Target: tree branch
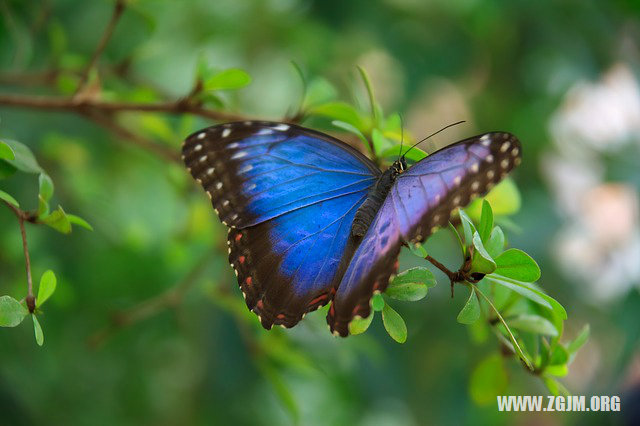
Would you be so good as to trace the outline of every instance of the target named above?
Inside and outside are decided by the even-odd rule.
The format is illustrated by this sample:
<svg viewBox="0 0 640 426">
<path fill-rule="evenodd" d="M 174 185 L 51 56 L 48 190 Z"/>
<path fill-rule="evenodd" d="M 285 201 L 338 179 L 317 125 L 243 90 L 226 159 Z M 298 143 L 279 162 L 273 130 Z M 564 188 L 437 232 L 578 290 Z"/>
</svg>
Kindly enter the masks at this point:
<svg viewBox="0 0 640 426">
<path fill-rule="evenodd" d="M 106 47 L 123 12 L 125 8 L 125 0 L 116 0 L 116 1 L 111 18 L 89 62 L 81 75 L 80 83 L 76 92 L 77 96 L 85 89 L 91 70 L 96 64 L 100 56 Z"/>
</svg>

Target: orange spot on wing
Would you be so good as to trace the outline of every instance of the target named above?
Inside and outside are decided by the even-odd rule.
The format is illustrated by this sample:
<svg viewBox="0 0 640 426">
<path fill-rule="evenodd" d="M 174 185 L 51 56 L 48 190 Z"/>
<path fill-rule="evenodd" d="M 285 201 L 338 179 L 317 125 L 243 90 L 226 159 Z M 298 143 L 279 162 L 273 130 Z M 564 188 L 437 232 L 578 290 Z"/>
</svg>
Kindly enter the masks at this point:
<svg viewBox="0 0 640 426">
<path fill-rule="evenodd" d="M 250 276 L 245 279 L 245 283 L 250 286 L 252 283 L 252 277 Z"/>
<path fill-rule="evenodd" d="M 239 232 L 235 237 L 235 241 L 238 242 L 241 240 L 242 236 L 241 232 L 240 234 Z"/>
<path fill-rule="evenodd" d="M 240 264 L 243 264 L 245 261 L 245 256 L 239 256 L 238 260 Z"/>
</svg>

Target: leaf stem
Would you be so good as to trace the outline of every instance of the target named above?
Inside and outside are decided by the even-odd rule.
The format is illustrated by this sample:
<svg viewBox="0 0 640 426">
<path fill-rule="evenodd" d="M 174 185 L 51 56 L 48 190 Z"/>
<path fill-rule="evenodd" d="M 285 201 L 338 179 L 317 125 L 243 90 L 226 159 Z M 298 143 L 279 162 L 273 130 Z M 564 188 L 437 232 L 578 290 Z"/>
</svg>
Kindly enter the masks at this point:
<svg viewBox="0 0 640 426">
<path fill-rule="evenodd" d="M 33 287 L 31 270 L 31 266 L 25 227 L 24 222 L 29 219 L 29 215 L 25 212 L 18 208 L 3 200 L 6 205 L 12 210 L 17 217 L 21 233 L 24 255 L 25 259 L 28 291 L 27 292 L 26 302 L 29 312 L 32 313 L 35 311 L 35 298 L 33 294 Z"/>
</svg>

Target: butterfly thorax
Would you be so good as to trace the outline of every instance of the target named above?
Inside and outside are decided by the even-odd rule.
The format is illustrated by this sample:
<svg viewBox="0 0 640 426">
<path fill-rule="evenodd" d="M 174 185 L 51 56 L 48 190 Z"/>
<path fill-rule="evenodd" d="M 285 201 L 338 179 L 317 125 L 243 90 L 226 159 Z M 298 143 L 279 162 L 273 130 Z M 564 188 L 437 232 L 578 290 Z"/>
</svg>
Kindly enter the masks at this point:
<svg viewBox="0 0 640 426">
<path fill-rule="evenodd" d="M 369 192 L 366 199 L 356 212 L 351 231 L 352 235 L 357 236 L 364 236 L 398 176 L 406 170 L 407 166 L 405 159 L 402 157 L 391 165 L 388 169 L 383 172 Z"/>
</svg>

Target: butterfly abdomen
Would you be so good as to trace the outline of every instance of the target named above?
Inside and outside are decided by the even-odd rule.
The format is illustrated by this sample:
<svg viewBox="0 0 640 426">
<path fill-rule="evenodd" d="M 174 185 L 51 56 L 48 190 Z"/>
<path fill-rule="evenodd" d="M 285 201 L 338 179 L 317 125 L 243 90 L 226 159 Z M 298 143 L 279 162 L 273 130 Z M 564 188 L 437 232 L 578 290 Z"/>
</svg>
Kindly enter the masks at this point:
<svg viewBox="0 0 640 426">
<path fill-rule="evenodd" d="M 395 163 L 381 175 L 370 191 L 366 199 L 356 213 L 352 226 L 351 233 L 355 236 L 364 236 L 385 199 L 397 177 L 400 172 Z"/>
</svg>

